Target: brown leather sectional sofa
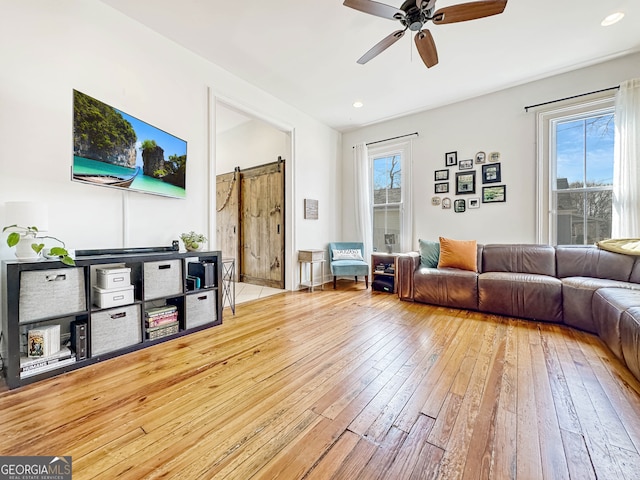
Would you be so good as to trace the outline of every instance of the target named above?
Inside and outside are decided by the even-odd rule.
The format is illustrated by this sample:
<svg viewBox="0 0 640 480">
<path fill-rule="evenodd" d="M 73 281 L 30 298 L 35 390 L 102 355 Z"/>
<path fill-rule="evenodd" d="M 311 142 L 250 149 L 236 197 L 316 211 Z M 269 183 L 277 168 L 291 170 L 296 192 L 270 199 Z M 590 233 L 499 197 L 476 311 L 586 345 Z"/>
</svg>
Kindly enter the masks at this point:
<svg viewBox="0 0 640 480">
<path fill-rule="evenodd" d="M 396 274 L 398 297 L 403 300 L 474 310 L 516 317 L 564 324 L 599 335 L 616 356 L 617 356 L 640 381 L 640 257 L 610 252 L 591 246 L 563 246 L 508 244 L 477 245 L 477 272 L 448 268 L 428 268 L 420 266 L 420 253 L 414 252 L 399 255 Z"/>
</svg>

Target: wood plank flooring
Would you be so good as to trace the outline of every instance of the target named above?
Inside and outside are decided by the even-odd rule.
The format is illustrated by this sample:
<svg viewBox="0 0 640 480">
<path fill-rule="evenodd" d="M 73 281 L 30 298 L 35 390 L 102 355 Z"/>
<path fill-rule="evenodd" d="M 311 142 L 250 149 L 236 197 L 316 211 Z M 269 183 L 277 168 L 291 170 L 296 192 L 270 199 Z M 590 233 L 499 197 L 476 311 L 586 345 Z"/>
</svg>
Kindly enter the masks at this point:
<svg viewBox="0 0 640 480">
<path fill-rule="evenodd" d="M 363 285 L 344 280 L 336 291 L 290 292 L 238 306 L 235 317 L 226 309 L 223 325 L 16 390 L 0 392 L 0 455 L 72 455 L 74 479 L 391 479 L 640 479 L 640 385 L 595 336 L 560 326 L 399 301 L 395 296 L 364 289 Z"/>
</svg>

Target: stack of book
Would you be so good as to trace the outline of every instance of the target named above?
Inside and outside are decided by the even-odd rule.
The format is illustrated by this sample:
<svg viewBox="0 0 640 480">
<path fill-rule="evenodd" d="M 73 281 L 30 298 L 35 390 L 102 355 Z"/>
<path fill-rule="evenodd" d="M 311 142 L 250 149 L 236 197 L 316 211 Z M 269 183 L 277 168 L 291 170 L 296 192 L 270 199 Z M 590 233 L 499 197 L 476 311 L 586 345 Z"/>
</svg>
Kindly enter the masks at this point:
<svg viewBox="0 0 640 480">
<path fill-rule="evenodd" d="M 385 269 L 385 264 L 383 263 L 379 263 L 375 265 L 375 273 L 383 273 Z"/>
<path fill-rule="evenodd" d="M 155 327 L 174 322 L 178 320 L 178 314 L 177 307 L 173 305 L 167 305 L 167 306 L 152 308 L 145 311 L 145 327 L 150 328 Z"/>
<path fill-rule="evenodd" d="M 173 305 L 167 305 L 167 306 L 152 308 L 145 311 L 145 322 L 147 339 L 151 340 L 173 334 L 178 332 L 179 328 L 178 315 L 177 307 Z"/>
<path fill-rule="evenodd" d="M 25 378 L 68 365 L 76 362 L 76 358 L 72 351 L 67 347 L 63 347 L 53 354 L 36 358 L 35 357 L 21 356 L 20 361 L 20 377 Z"/>
</svg>

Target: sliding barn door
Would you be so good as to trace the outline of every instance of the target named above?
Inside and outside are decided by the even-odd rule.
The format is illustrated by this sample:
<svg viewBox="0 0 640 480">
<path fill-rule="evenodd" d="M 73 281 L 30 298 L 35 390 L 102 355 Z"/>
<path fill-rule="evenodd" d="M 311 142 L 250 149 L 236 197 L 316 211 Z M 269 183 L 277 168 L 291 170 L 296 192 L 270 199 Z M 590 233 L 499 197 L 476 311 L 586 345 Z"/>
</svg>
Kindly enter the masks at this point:
<svg viewBox="0 0 640 480">
<path fill-rule="evenodd" d="M 216 180 L 216 244 L 219 250 L 221 250 L 223 258 L 232 258 L 236 259 L 236 264 L 239 257 L 239 242 L 238 237 L 240 228 L 239 223 L 239 171 L 225 174 L 217 175 Z M 238 280 L 238 269 L 236 265 L 234 280 Z"/>
<path fill-rule="evenodd" d="M 284 223 L 284 185 L 285 164 L 282 159 L 277 162 L 240 171 L 240 259 L 239 263 L 240 281 L 275 288 L 284 288 L 284 258 L 285 246 Z"/>
</svg>

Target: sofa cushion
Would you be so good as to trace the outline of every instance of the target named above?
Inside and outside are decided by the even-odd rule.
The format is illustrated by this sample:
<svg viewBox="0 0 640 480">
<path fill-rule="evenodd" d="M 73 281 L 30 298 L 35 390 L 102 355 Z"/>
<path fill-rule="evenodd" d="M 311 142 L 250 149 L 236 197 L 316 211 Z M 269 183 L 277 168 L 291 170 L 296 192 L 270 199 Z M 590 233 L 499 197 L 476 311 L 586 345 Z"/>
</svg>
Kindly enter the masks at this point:
<svg viewBox="0 0 640 480">
<path fill-rule="evenodd" d="M 556 246 L 556 269 L 558 278 L 573 277 L 589 277 L 622 281 L 628 281 L 636 258 L 633 256 L 620 254 L 602 250 L 594 246 L 567 245 L 567 246 Z"/>
<path fill-rule="evenodd" d="M 621 344 L 624 361 L 626 365 L 636 378 L 640 380 L 640 305 L 628 308 L 621 316 L 620 321 L 620 328 Z"/>
<path fill-rule="evenodd" d="M 596 327 L 596 333 L 620 360 L 624 361 L 621 336 L 621 318 L 623 313 L 632 307 L 640 307 L 640 291 L 618 288 L 603 288 L 596 291 L 593 297 L 592 304 L 594 323 Z"/>
<path fill-rule="evenodd" d="M 439 242 L 432 241 L 419 239 L 420 263 L 421 267 L 434 268 L 438 266 L 440 250 L 440 246 Z"/>
<path fill-rule="evenodd" d="M 455 240 L 441 237 L 439 238 L 440 250 L 438 268 L 454 268 L 476 272 L 477 270 L 477 242 L 474 240 L 464 241 L 466 240 Z"/>
<path fill-rule="evenodd" d="M 478 276 L 478 310 L 499 314 L 524 318 L 561 323 L 563 318 L 562 311 L 562 282 L 553 276 L 525 273 L 495 272 L 484 272 Z"/>
<path fill-rule="evenodd" d="M 601 288 L 640 289 L 640 284 L 636 284 L 614 280 L 588 277 L 570 277 L 562 279 L 563 287 L 563 309 L 564 323 L 571 326 L 593 333 L 597 333 L 597 329 L 592 314 L 592 301 L 594 293 Z"/>
<path fill-rule="evenodd" d="M 477 310 L 477 273 L 470 271 L 451 268 L 419 268 L 414 275 L 414 301 L 450 307 Z"/>
<path fill-rule="evenodd" d="M 636 257 L 636 259 L 630 275 L 629 281 L 632 282 L 636 283 L 640 283 L 640 257 Z"/>
<path fill-rule="evenodd" d="M 555 247 L 547 245 L 523 244 L 504 245 L 490 244 L 484 246 L 482 257 L 482 272 L 502 272 L 527 273 L 554 276 L 556 275 Z"/>
</svg>

